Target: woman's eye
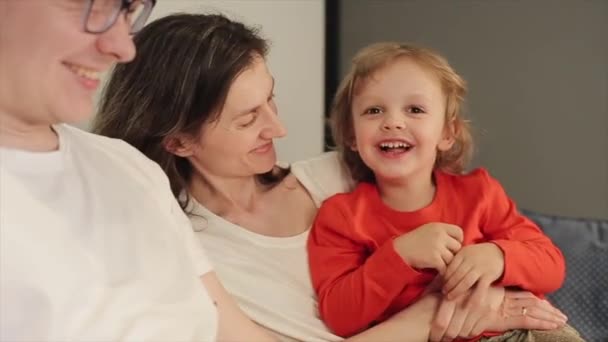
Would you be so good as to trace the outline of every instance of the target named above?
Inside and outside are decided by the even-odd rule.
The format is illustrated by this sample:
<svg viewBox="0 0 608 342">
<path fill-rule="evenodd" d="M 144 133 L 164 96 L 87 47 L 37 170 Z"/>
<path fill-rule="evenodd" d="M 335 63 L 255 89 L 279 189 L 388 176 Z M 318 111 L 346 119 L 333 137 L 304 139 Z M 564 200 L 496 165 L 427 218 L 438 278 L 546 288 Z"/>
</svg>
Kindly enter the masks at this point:
<svg viewBox="0 0 608 342">
<path fill-rule="evenodd" d="M 367 109 L 364 111 L 364 114 L 378 114 L 382 113 L 382 110 L 380 108 L 376 107 L 372 107 Z"/>
<path fill-rule="evenodd" d="M 245 128 L 250 126 L 254 124 L 257 119 L 257 113 L 251 113 L 246 115 L 237 123 L 237 124 L 239 128 Z"/>
</svg>

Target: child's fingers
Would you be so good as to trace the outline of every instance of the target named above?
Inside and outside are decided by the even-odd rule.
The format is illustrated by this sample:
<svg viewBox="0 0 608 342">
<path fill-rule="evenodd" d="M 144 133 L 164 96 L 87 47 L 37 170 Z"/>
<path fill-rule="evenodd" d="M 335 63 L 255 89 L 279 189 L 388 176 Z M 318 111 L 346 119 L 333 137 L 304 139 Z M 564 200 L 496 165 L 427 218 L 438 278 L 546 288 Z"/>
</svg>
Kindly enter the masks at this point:
<svg viewBox="0 0 608 342">
<path fill-rule="evenodd" d="M 452 261 L 454 257 L 454 254 L 448 249 L 443 249 L 441 252 L 441 256 L 446 266 L 446 270 L 445 270 L 447 273 L 447 269 Z"/>
<path fill-rule="evenodd" d="M 444 278 L 447 282 L 447 279 L 451 278 L 454 274 L 460 267 L 464 260 L 461 256 L 455 255 L 451 261 L 448 265 Z"/>
<path fill-rule="evenodd" d="M 443 289 L 443 293 L 446 294 L 451 291 L 465 278 L 472 268 L 470 265 L 465 265 L 461 264 L 450 276 L 449 272 L 450 264 L 448 267 L 448 271 L 446 271 L 446 275 L 445 282 Z M 455 262 L 457 258 L 455 258 L 453 262 Z"/>
<path fill-rule="evenodd" d="M 462 295 L 468 290 L 479 280 L 479 276 L 475 272 L 469 271 L 461 281 L 457 283 L 457 285 L 447 292 L 446 296 L 448 299 L 452 299 L 457 298 Z"/>
<path fill-rule="evenodd" d="M 445 272 L 447 267 L 447 265 L 444 260 L 442 255 L 438 255 L 436 253 L 433 257 L 433 263 L 431 267 L 433 267 L 437 270 L 438 274 L 442 275 L 446 273 Z"/>
<path fill-rule="evenodd" d="M 461 228 L 455 225 L 445 225 L 445 230 L 447 233 L 449 235 L 454 238 L 460 242 L 464 241 L 463 240 L 463 232 Z"/>
<path fill-rule="evenodd" d="M 462 246 L 460 242 L 455 238 L 451 237 L 449 237 L 447 243 L 446 241 L 446 246 L 451 252 L 455 254 L 460 250 Z"/>
</svg>

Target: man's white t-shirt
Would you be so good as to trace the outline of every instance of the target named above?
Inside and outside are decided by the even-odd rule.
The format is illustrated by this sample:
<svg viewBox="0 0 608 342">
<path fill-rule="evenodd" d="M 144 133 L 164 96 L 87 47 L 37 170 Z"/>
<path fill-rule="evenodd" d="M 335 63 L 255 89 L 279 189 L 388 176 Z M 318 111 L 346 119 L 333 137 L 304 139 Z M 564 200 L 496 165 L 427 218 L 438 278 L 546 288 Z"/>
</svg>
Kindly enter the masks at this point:
<svg viewBox="0 0 608 342">
<path fill-rule="evenodd" d="M 257 323 L 273 331 L 284 341 L 337 341 L 342 339 L 330 333 L 318 316 L 317 301 L 311 282 L 308 264 L 306 245 L 309 230 L 296 236 L 281 238 L 266 236 L 251 232 L 216 215 L 191 199 L 191 205 L 187 210 L 191 212 L 190 217 L 201 244 L 207 253 L 222 284 L 236 299 L 242 309 Z M 309 192 L 317 207 L 326 198 L 336 193 L 346 191 L 352 187 L 338 161 L 336 153 L 328 153 L 312 159 L 295 163 L 290 167 L 293 173 Z"/>
<path fill-rule="evenodd" d="M 214 341 L 217 328 L 217 311 L 198 277 L 212 270 L 210 264 L 195 238 L 189 221 L 173 197 L 166 177 L 158 165 L 124 142 L 91 134 L 66 125 L 53 127 L 59 135 L 60 150 L 44 153 L 37 153 L 0 148 L 0 341 Z"/>
</svg>

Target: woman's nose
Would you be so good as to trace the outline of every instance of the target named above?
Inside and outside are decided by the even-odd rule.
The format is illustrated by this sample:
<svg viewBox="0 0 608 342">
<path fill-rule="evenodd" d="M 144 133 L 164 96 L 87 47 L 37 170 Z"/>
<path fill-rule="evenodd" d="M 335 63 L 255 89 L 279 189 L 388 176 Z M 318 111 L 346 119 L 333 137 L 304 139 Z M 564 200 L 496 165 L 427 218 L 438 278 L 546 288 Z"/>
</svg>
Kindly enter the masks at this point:
<svg viewBox="0 0 608 342">
<path fill-rule="evenodd" d="M 130 34 L 130 25 L 125 16 L 121 13 L 114 24 L 106 31 L 98 35 L 97 40 L 97 48 L 103 54 L 112 56 L 115 60 L 115 62 L 128 62 L 134 59 L 136 52 L 134 43 L 131 35 Z"/>
<path fill-rule="evenodd" d="M 261 133 L 264 139 L 270 139 L 283 137 L 287 134 L 287 130 L 279 118 L 277 114 L 276 109 L 269 105 L 264 114 L 267 119 L 266 127 L 264 129 Z"/>
</svg>

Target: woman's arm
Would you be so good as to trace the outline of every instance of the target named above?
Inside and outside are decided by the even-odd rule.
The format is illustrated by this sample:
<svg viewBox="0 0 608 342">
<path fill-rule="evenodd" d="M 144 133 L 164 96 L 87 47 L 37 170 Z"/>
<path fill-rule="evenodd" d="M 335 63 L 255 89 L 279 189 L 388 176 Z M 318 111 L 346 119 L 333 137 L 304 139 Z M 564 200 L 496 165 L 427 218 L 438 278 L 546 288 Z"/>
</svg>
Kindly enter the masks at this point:
<svg viewBox="0 0 608 342">
<path fill-rule="evenodd" d="M 438 294 L 428 294 L 407 308 L 396 314 L 389 319 L 367 330 L 345 340 L 349 342 L 378 341 L 393 341 L 398 340 L 402 341 L 415 342 L 420 341 L 424 342 L 428 341 L 430 328 L 431 324 L 439 303 L 440 298 Z"/>
<path fill-rule="evenodd" d="M 270 341 L 279 341 L 267 331 L 250 320 L 238 306 L 236 302 L 220 283 L 214 272 L 209 272 L 200 277 L 203 284 L 209 295 L 216 305 L 218 313 L 219 324 L 218 327 L 217 341 L 257 341 L 261 342 Z"/>
<path fill-rule="evenodd" d="M 514 329 L 536 329 L 543 330 L 556 328 L 565 325 L 565 317 L 561 312 L 546 301 L 538 298 L 529 292 L 525 291 L 512 291 L 508 290 L 504 292 L 496 291 L 489 294 L 488 301 L 497 296 L 502 297 L 502 304 L 498 307 L 494 306 L 494 310 L 489 312 L 484 309 L 481 323 L 486 330 L 501 332 Z M 437 293 L 429 293 L 412 305 L 392 317 L 388 320 L 352 337 L 344 340 L 348 342 L 379 341 L 392 341 L 397 340 L 408 341 L 429 341 L 431 327 L 445 331 L 449 326 L 438 326 L 434 320 L 442 297 Z M 475 335 L 468 334 L 460 337 L 474 337 Z M 526 310 L 526 315 L 522 315 L 524 306 Z M 455 316 L 464 312 L 455 312 Z"/>
<path fill-rule="evenodd" d="M 488 331 L 497 332 L 502 332 L 513 329 L 526 329 L 547 330 L 559 328 L 564 325 L 568 318 L 546 301 L 540 299 L 529 292 L 508 290 L 501 287 L 491 287 L 487 294 L 487 298 L 479 305 L 471 305 L 467 296 L 454 300 L 441 299 L 438 309 L 432 324 L 429 340 L 434 341 L 450 341 L 458 337 L 465 338 L 472 338 Z"/>
</svg>

